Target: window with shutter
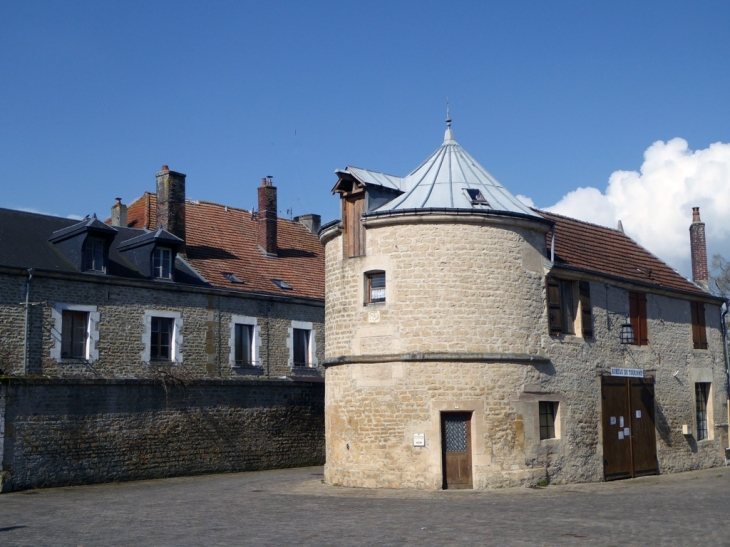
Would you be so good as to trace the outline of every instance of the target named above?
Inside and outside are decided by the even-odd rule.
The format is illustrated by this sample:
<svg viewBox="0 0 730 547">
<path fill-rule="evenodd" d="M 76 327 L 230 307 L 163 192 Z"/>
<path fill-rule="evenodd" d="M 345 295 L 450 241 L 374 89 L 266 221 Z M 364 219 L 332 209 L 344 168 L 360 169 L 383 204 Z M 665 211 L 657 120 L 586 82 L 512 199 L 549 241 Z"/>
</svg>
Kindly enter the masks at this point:
<svg viewBox="0 0 730 547">
<path fill-rule="evenodd" d="M 645 293 L 629 292 L 630 322 L 634 331 L 635 345 L 648 345 L 647 310 L 647 299 Z"/>
<path fill-rule="evenodd" d="M 550 335 L 576 334 L 576 330 L 579 326 L 582 337 L 592 337 L 593 333 L 592 328 L 590 298 L 588 283 L 562 280 L 547 276 L 547 295 Z M 580 318 L 580 324 L 576 323 Z"/>
<path fill-rule="evenodd" d="M 706 334 L 705 317 L 705 313 L 704 304 L 700 302 L 690 302 L 691 310 L 693 345 L 694 349 L 708 349 Z"/>
</svg>

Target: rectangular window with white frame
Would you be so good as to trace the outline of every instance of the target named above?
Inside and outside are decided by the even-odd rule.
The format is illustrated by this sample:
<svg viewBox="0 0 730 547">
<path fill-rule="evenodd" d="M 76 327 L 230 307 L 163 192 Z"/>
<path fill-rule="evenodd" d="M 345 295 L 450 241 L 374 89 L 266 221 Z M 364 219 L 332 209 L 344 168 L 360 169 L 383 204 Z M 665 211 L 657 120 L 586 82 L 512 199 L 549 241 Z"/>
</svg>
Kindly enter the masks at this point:
<svg viewBox="0 0 730 547">
<path fill-rule="evenodd" d="M 260 358 L 260 351 L 261 341 L 260 328 L 257 323 L 257 319 L 252 317 L 233 315 L 231 319 L 230 328 L 229 345 L 230 349 L 229 362 L 230 366 L 235 367 L 249 367 L 253 366 L 260 367 L 262 364 Z"/>
<path fill-rule="evenodd" d="M 182 333 L 183 320 L 179 312 L 147 310 L 143 319 L 145 327 L 143 336 L 144 350 L 142 354 L 142 362 L 182 363 L 183 358 L 182 349 L 183 338 Z"/>
<path fill-rule="evenodd" d="M 96 346 L 99 339 L 99 322 L 100 316 L 96 306 L 69 304 L 54 304 L 51 310 L 53 326 L 51 330 L 53 341 L 51 348 L 51 358 L 58 361 L 67 360 L 82 360 L 91 362 L 98 360 L 99 356 Z"/>
<path fill-rule="evenodd" d="M 301 367 L 313 367 L 317 365 L 316 352 L 315 333 L 312 322 L 293 321 L 289 330 L 289 336 L 287 340 L 287 346 L 289 350 L 289 366 L 296 368 Z"/>
</svg>

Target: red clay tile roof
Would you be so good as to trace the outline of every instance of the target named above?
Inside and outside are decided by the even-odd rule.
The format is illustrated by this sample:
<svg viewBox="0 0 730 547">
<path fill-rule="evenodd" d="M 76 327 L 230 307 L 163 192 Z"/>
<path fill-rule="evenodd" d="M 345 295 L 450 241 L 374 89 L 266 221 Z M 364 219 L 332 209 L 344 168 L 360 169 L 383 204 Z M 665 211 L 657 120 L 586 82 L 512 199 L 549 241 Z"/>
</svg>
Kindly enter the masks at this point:
<svg viewBox="0 0 730 547">
<path fill-rule="evenodd" d="M 253 219 L 250 211 L 202 201 L 187 201 L 186 203 L 186 250 L 188 262 L 213 286 L 224 289 L 276 294 L 284 296 L 324 299 L 324 250 L 317 236 L 300 224 L 286 219 L 278 219 L 278 258 L 266 257 L 257 247 L 258 222 Z M 127 211 L 128 227 L 156 229 L 156 197 L 154 193 L 145 192 L 143 196 L 129 205 Z M 279 279 L 291 286 L 292 290 L 282 289 L 271 280 Z M 222 272 L 234 274 L 243 284 L 231 282 Z"/>
<path fill-rule="evenodd" d="M 541 215 L 555 222 L 555 264 L 581 269 L 665 288 L 709 296 L 709 294 L 682 276 L 672 268 L 620 231 L 539 210 L 535 210 Z M 551 233 L 547 233 L 547 246 L 549 251 L 551 242 Z"/>
</svg>

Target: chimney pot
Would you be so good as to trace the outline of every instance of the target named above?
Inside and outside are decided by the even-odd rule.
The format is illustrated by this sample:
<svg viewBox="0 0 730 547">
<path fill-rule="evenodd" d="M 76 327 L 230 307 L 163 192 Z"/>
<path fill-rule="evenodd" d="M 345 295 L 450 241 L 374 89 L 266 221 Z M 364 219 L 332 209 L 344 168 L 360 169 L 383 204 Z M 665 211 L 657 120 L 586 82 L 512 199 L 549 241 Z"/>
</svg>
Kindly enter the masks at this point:
<svg viewBox="0 0 730 547">
<path fill-rule="evenodd" d="M 167 165 L 163 165 L 161 169 L 161 171 L 169 171 L 169 167 Z"/>
</svg>

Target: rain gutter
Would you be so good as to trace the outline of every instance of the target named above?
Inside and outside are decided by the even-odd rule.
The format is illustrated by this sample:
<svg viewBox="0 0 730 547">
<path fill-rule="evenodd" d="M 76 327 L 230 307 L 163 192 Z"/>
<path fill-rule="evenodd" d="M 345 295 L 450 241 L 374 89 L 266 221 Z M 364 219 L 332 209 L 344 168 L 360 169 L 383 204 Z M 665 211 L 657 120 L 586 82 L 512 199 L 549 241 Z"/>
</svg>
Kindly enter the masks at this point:
<svg viewBox="0 0 730 547">
<path fill-rule="evenodd" d="M 555 222 L 541 216 L 517 212 L 488 209 L 489 210 L 480 210 L 461 208 L 455 208 L 439 207 L 437 208 L 420 208 L 394 209 L 382 211 L 377 211 L 363 214 L 364 219 L 388 217 L 395 217 L 415 215 L 419 216 L 433 214 L 446 214 L 460 216 L 503 216 L 519 218 L 545 223 L 552 226 Z"/>
</svg>

